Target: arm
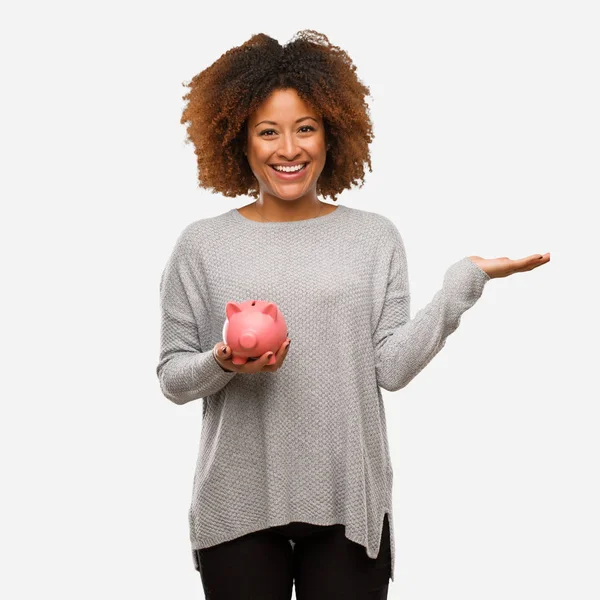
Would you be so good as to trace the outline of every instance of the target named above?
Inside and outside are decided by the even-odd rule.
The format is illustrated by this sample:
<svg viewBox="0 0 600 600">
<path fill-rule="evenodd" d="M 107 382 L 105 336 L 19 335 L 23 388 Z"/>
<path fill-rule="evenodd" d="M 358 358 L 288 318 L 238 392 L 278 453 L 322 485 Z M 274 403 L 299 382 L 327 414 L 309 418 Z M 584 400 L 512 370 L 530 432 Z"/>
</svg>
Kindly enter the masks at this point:
<svg viewBox="0 0 600 600">
<path fill-rule="evenodd" d="M 436 292 L 431 302 L 410 319 L 410 295 L 405 247 L 397 229 L 392 222 L 392 230 L 390 236 L 392 244 L 391 257 L 387 271 L 387 284 L 380 314 L 373 337 L 375 353 L 377 385 L 389 391 L 395 391 L 404 387 L 425 367 L 444 346 L 448 336 L 457 329 L 462 315 L 479 299 L 490 276 L 466 256 L 449 267 L 445 274 L 442 288 Z"/>
<path fill-rule="evenodd" d="M 214 394 L 224 387 L 237 373 L 224 370 L 217 362 L 213 354 L 213 348 L 205 350 L 201 348 L 198 333 L 198 328 L 190 300 L 190 296 L 194 297 L 194 290 L 197 286 L 197 280 L 202 274 L 193 270 L 190 260 L 190 246 L 184 229 L 178 240 L 161 276 L 160 285 L 160 301 L 161 319 L 159 360 L 156 370 L 162 392 L 165 397 L 179 405 Z"/>
</svg>

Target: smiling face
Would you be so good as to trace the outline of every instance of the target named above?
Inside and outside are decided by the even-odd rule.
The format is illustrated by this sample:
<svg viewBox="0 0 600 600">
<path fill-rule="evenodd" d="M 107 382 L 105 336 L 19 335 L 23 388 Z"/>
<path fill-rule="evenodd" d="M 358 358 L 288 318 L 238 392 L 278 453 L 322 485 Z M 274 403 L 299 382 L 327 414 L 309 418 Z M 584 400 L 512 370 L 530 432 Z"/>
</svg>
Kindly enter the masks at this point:
<svg viewBox="0 0 600 600">
<path fill-rule="evenodd" d="M 263 200 L 271 198 L 289 201 L 303 198 L 311 202 L 317 200 L 316 183 L 324 167 L 326 159 L 326 146 L 325 133 L 322 119 L 313 109 L 300 98 L 295 89 L 275 90 L 248 119 L 248 130 L 246 144 L 246 153 L 251 170 L 259 183 L 260 193 Z M 298 174 L 277 173 L 271 165 L 295 165 L 299 163 L 308 163 Z"/>
</svg>

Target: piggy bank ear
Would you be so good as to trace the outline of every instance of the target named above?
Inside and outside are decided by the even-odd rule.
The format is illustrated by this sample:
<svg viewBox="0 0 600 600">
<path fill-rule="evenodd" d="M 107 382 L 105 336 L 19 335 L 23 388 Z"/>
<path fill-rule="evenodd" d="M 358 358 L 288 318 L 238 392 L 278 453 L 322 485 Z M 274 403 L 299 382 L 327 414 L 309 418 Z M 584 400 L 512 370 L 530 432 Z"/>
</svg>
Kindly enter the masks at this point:
<svg viewBox="0 0 600 600">
<path fill-rule="evenodd" d="M 270 316 L 275 321 L 277 321 L 277 308 L 275 304 L 271 302 L 268 302 L 261 312 Z"/>
<path fill-rule="evenodd" d="M 232 315 L 236 314 L 237 313 L 242 312 L 242 310 L 239 305 L 235 302 L 228 302 L 226 306 L 226 315 L 228 319 L 231 319 Z"/>
</svg>

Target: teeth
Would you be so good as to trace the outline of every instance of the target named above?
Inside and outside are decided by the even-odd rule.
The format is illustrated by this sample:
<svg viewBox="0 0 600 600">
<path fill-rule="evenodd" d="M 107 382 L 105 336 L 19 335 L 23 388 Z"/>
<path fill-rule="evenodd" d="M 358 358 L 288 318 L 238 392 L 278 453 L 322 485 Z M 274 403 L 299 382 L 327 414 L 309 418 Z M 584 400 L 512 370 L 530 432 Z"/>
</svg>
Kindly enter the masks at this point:
<svg viewBox="0 0 600 600">
<path fill-rule="evenodd" d="M 305 164 L 294 167 L 288 167 L 274 166 L 273 168 L 276 170 L 284 172 L 296 172 L 304 168 Z"/>
</svg>

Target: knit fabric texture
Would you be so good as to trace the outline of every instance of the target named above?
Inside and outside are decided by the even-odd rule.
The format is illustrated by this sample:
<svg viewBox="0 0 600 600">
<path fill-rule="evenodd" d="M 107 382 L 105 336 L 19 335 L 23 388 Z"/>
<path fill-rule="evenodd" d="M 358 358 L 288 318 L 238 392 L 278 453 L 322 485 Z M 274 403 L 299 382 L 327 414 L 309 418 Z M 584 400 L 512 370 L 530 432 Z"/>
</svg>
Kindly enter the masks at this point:
<svg viewBox="0 0 600 600">
<path fill-rule="evenodd" d="M 478 301 L 490 276 L 466 256 L 447 268 L 442 286 L 427 305 L 410 318 L 410 294 L 405 245 L 393 220 L 376 213 L 340 205 L 332 212 L 316 218 L 286 222 L 258 222 L 247 219 L 235 208 L 217 216 L 194 221 L 180 232 L 160 279 L 161 332 L 159 361 L 156 370 L 162 394 L 178 406 L 202 398 L 203 406 L 199 448 L 188 516 L 192 551 L 213 546 L 256 531 L 296 521 L 319 525 L 344 524 L 346 538 L 363 546 L 369 559 L 378 556 L 385 512 L 390 524 L 392 582 L 395 570 L 395 542 L 392 503 L 393 471 L 389 451 L 385 409 L 381 389 L 394 392 L 406 386 L 444 347 L 447 337 L 458 328 L 462 314 Z M 291 344 L 282 367 L 277 371 L 251 374 L 227 372 L 214 360 L 213 346 L 222 339 L 226 302 L 252 300 L 274 301 L 286 320 Z"/>
</svg>

